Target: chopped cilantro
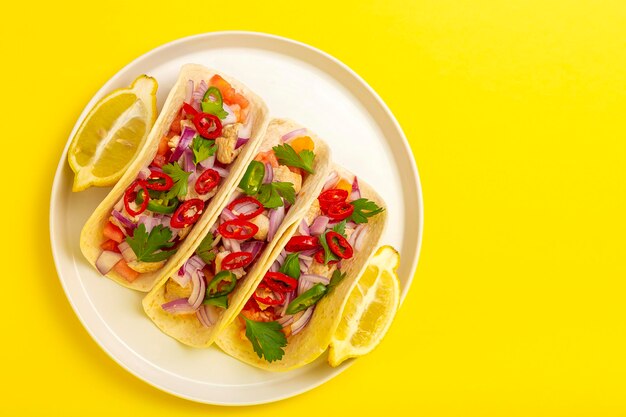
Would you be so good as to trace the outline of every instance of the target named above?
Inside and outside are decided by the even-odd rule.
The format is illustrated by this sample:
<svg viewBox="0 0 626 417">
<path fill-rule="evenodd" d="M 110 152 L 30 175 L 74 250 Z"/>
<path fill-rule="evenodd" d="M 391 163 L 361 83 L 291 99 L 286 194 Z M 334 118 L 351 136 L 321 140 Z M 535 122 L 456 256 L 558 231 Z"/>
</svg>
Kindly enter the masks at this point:
<svg viewBox="0 0 626 417">
<path fill-rule="evenodd" d="M 170 190 L 165 194 L 166 199 L 172 199 L 176 197 L 183 197 L 187 194 L 188 180 L 190 173 L 183 170 L 177 162 L 173 162 L 165 165 L 162 168 L 164 172 L 170 176 L 173 180 L 174 184 Z"/>
<path fill-rule="evenodd" d="M 155 226 L 148 235 L 145 224 L 139 224 L 135 230 L 133 236 L 127 236 L 126 241 L 129 245 L 137 257 L 137 261 L 148 262 L 158 262 L 166 259 L 176 252 L 176 250 L 161 250 L 175 245 L 170 240 L 172 236 L 172 230 L 162 225 Z"/>
<path fill-rule="evenodd" d="M 324 252 L 324 264 L 326 265 L 331 261 L 339 260 L 339 256 L 338 258 L 330 249 L 326 239 L 326 235 L 328 231 L 327 229 L 326 231 L 319 236 L 319 241 L 323 248 Z"/>
<path fill-rule="evenodd" d="M 279 163 L 285 165 L 303 169 L 305 171 L 312 174 L 314 173 L 313 166 L 313 161 L 315 157 L 314 152 L 307 150 L 303 150 L 298 154 L 288 143 L 283 145 L 278 145 L 273 147 L 274 152 Z"/>
<path fill-rule="evenodd" d="M 256 197 L 265 207 L 270 209 L 279 207 L 283 205 L 283 199 L 291 204 L 295 203 L 295 190 L 292 183 L 286 182 L 274 182 L 261 185 L 257 194 Z"/>
<path fill-rule="evenodd" d="M 287 255 L 284 262 L 279 271 L 280 272 L 298 280 L 301 274 L 299 259 L 299 252 L 294 252 Z"/>
<path fill-rule="evenodd" d="M 279 360 L 283 357 L 284 353 L 283 347 L 287 346 L 287 339 L 282 331 L 282 327 L 277 321 L 267 322 L 261 322 L 253 321 L 243 316 L 246 324 L 246 336 L 252 344 L 254 350 L 260 358 L 264 358 L 269 362 Z"/>
<path fill-rule="evenodd" d="M 332 229 L 332 230 L 341 235 L 345 238 L 346 236 L 345 231 L 346 221 L 344 218 L 344 220 L 336 224 Z"/>
<path fill-rule="evenodd" d="M 378 206 L 375 202 L 368 200 L 364 198 L 360 198 L 349 203 L 354 206 L 354 211 L 349 219 L 350 219 L 356 223 L 367 223 L 369 218 L 383 211 L 385 209 Z"/>
<path fill-rule="evenodd" d="M 195 252 L 205 263 L 210 264 L 215 259 L 216 255 L 212 250 L 212 246 L 214 238 L 213 234 L 209 233 L 198 246 Z"/>
<path fill-rule="evenodd" d="M 196 135 L 193 140 L 191 147 L 194 155 L 194 164 L 198 164 L 199 162 L 203 161 L 208 158 L 215 154 L 217 147 L 215 141 L 211 140 L 205 139 L 198 135 Z"/>
</svg>

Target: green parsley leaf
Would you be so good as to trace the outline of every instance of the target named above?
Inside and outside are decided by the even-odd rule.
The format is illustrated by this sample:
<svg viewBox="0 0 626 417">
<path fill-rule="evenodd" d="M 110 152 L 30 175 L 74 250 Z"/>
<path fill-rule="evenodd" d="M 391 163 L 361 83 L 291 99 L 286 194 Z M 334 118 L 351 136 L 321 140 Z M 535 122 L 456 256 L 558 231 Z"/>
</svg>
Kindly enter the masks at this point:
<svg viewBox="0 0 626 417">
<path fill-rule="evenodd" d="M 215 141 L 202 138 L 200 135 L 196 135 L 193 140 L 191 147 L 194 155 L 194 164 L 198 165 L 197 164 L 215 154 L 217 147 Z"/>
<path fill-rule="evenodd" d="M 345 229 L 346 223 L 347 223 L 345 219 L 344 220 L 336 224 L 332 229 L 332 230 L 346 238 Z"/>
<path fill-rule="evenodd" d="M 346 277 L 346 273 L 342 273 L 337 268 L 333 273 L 331 277 L 331 279 L 328 285 L 327 284 L 327 289 L 326 294 L 327 294 L 340 284 L 342 280 Z"/>
<path fill-rule="evenodd" d="M 284 262 L 279 271 L 280 272 L 298 280 L 301 274 L 299 261 L 298 252 L 288 254 Z"/>
<path fill-rule="evenodd" d="M 196 249 L 195 252 L 205 263 L 210 264 L 215 259 L 216 255 L 214 251 L 212 251 L 212 246 L 214 238 L 213 233 L 208 233 L 207 235 Z"/>
<path fill-rule="evenodd" d="M 166 193 L 165 198 L 170 200 L 176 197 L 185 197 L 187 193 L 188 183 L 188 178 L 191 173 L 183 170 L 177 162 L 167 164 L 162 167 L 163 171 L 167 174 L 173 179 L 174 183 L 173 187 Z"/>
<path fill-rule="evenodd" d="M 287 339 L 282 331 L 282 327 L 277 321 L 267 322 L 261 322 L 253 321 L 243 316 L 246 324 L 246 336 L 252 344 L 254 350 L 257 354 L 259 358 L 264 358 L 269 362 L 279 360 L 283 357 L 284 353 L 283 347 L 287 346 Z"/>
<path fill-rule="evenodd" d="M 303 169 L 305 171 L 312 174 L 314 173 L 313 166 L 313 162 L 315 155 L 311 150 L 302 150 L 299 154 L 288 144 L 274 146 L 273 149 L 279 163 L 285 165 Z"/>
<path fill-rule="evenodd" d="M 339 256 L 338 258 L 330 249 L 327 242 L 326 237 L 328 230 L 327 230 L 319 236 L 319 241 L 324 250 L 325 255 L 324 256 L 324 265 L 327 265 L 329 261 L 339 260 Z"/>
<path fill-rule="evenodd" d="M 135 230 L 133 236 L 127 236 L 125 240 L 129 245 L 137 257 L 137 261 L 148 262 L 158 262 L 166 259 L 176 252 L 176 250 L 161 250 L 170 247 L 175 244 L 169 241 L 172 236 L 172 230 L 162 225 L 155 226 L 148 235 L 145 224 L 139 224 Z"/>
<path fill-rule="evenodd" d="M 209 305 L 213 305 L 224 309 L 228 308 L 228 295 L 224 295 L 224 296 L 217 297 L 207 298 L 206 297 L 202 304 Z"/>
<path fill-rule="evenodd" d="M 375 202 L 368 200 L 364 198 L 360 198 L 349 203 L 354 206 L 354 210 L 352 214 L 349 219 L 350 219 L 356 223 L 368 223 L 368 218 L 380 213 L 380 212 L 384 211 L 384 208 L 378 206 Z"/>
<path fill-rule="evenodd" d="M 283 199 L 291 204 L 295 203 L 295 190 L 292 183 L 286 182 L 275 182 L 261 185 L 256 197 L 263 206 L 270 209 L 279 207 L 283 205 Z"/>
</svg>

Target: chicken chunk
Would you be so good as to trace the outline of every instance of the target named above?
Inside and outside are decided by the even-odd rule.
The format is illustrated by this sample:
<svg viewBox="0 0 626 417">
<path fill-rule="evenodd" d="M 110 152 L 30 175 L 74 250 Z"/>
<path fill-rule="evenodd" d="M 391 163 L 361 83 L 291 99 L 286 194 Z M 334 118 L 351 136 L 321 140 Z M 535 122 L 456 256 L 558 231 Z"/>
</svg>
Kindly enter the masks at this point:
<svg viewBox="0 0 626 417">
<path fill-rule="evenodd" d="M 331 277 L 336 267 L 335 265 L 325 265 L 317 262 L 313 262 L 308 272 L 309 274 L 325 276 L 326 277 Z"/>
<path fill-rule="evenodd" d="M 241 151 L 242 148 L 235 149 L 236 143 L 238 139 L 238 133 L 239 129 L 242 125 L 239 123 L 228 125 L 223 128 L 221 136 L 216 139 L 217 149 L 217 159 L 220 163 L 229 164 L 234 161 L 234 160 Z"/>
<path fill-rule="evenodd" d="M 231 253 L 230 251 L 222 251 L 217 254 L 217 255 L 215 259 L 215 270 L 216 274 L 222 270 L 221 266 L 223 261 L 225 257 Z"/>
<path fill-rule="evenodd" d="M 168 147 L 173 151 L 177 147 L 180 140 L 180 136 L 178 135 L 176 135 L 169 139 L 168 143 Z"/>
<path fill-rule="evenodd" d="M 185 287 L 180 286 L 177 282 L 172 279 L 168 279 L 168 280 L 165 286 L 165 291 L 164 296 L 167 301 L 171 301 L 182 298 L 187 298 L 191 295 L 192 289 L 192 285 L 188 285 Z"/>
<path fill-rule="evenodd" d="M 278 167 L 273 168 L 273 181 L 280 182 L 288 182 L 293 184 L 296 195 L 300 191 L 302 184 L 302 178 L 300 174 L 290 171 L 288 167 L 283 165 L 279 165 Z"/>
<path fill-rule="evenodd" d="M 320 207 L 319 202 L 316 198 L 312 203 L 304 218 L 307 224 L 309 225 L 313 222 L 315 218 L 321 215 L 321 211 Z"/>
<path fill-rule="evenodd" d="M 252 237 L 257 240 L 264 241 L 267 237 L 269 229 L 269 218 L 262 214 L 254 218 L 249 221 L 254 224 L 258 227 L 258 232 Z"/>
</svg>

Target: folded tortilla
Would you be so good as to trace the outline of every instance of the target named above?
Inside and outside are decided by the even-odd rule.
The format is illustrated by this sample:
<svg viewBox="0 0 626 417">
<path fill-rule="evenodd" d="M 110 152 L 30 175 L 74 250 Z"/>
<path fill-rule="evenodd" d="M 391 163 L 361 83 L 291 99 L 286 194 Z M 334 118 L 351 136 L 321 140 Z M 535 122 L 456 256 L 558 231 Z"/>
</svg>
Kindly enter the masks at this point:
<svg viewBox="0 0 626 417">
<path fill-rule="evenodd" d="M 178 264 L 191 252 L 195 242 L 207 225 L 211 225 L 226 203 L 228 197 L 243 175 L 248 164 L 256 154 L 269 121 L 268 110 L 262 99 L 238 81 L 218 71 L 193 64 L 183 65 L 178 79 L 165 101 L 163 108 L 148 137 L 145 144 L 127 170 L 110 192 L 95 210 L 82 229 L 80 240 L 81 250 L 88 261 L 94 266 L 102 250 L 99 246 L 104 242 L 103 230 L 115 205 L 123 196 L 125 191 L 136 178 L 141 169 L 148 166 L 155 156 L 161 139 L 169 130 L 171 124 L 176 117 L 184 101 L 186 95 L 188 80 L 193 80 L 195 86 L 203 80 L 207 81 L 217 73 L 230 83 L 232 87 L 248 99 L 250 112 L 247 117 L 252 118 L 253 122 L 250 138 L 230 168 L 230 174 L 223 180 L 217 193 L 210 201 L 200 219 L 193 225 L 191 230 L 174 255 L 169 258 L 164 266 L 158 270 L 141 274 L 134 282 L 129 282 L 113 270 L 108 273 L 107 277 L 126 287 L 137 290 L 147 292 L 156 284 L 173 265 Z"/>
<path fill-rule="evenodd" d="M 220 309 L 221 313 L 215 324 L 210 327 L 203 326 L 195 314 L 170 314 L 161 307 L 165 302 L 165 285 L 171 275 L 176 274 L 189 257 L 193 256 L 196 248 L 210 231 L 213 222 L 217 220 L 221 210 L 212 217 L 213 221 L 205 227 L 202 234 L 198 236 L 193 247 L 185 252 L 186 256 L 177 259 L 176 264 L 172 263 L 163 278 L 143 300 L 143 308 L 150 319 L 166 334 L 187 345 L 198 347 L 209 347 L 217 336 L 237 315 L 258 284 L 262 280 L 267 269 L 279 255 L 284 242 L 292 236 L 312 203 L 320 192 L 330 171 L 331 161 L 330 150 L 326 144 L 312 132 L 307 131 L 306 135 L 313 140 L 315 148 L 314 173 L 307 176 L 295 201 L 277 230 L 274 238 L 259 255 L 246 275 L 239 280 L 229 299 L 229 307 L 225 310 Z M 257 153 L 269 150 L 280 142 L 281 137 L 287 133 L 303 128 L 292 121 L 281 119 L 274 119 L 270 123 Z"/>
<path fill-rule="evenodd" d="M 346 273 L 344 280 L 329 294 L 321 299 L 317 304 L 310 321 L 300 333 L 287 337 L 288 343 L 284 349 L 285 353 L 282 359 L 271 362 L 261 358 L 255 353 L 249 340 L 242 336 L 245 331 L 245 324 L 240 320 L 234 320 L 218 337 L 216 343 L 223 351 L 241 361 L 262 369 L 273 371 L 285 371 L 303 366 L 311 362 L 325 352 L 341 319 L 341 315 L 348 297 L 366 267 L 370 258 L 379 244 L 386 221 L 386 210 L 370 218 L 368 222 L 368 234 L 362 248 L 352 259 L 342 260 L 342 272 Z M 375 202 L 379 207 L 385 207 L 384 201 L 374 190 L 359 177 L 359 185 L 362 197 Z M 275 253 L 279 253 L 287 243 L 293 234 L 286 233 L 276 246 Z M 340 177 L 348 177 L 354 175 L 335 164 L 330 171 L 336 171 Z M 246 300 L 256 290 L 256 285 L 248 290 Z M 272 263 L 268 263 L 260 275 L 262 278 Z"/>
</svg>

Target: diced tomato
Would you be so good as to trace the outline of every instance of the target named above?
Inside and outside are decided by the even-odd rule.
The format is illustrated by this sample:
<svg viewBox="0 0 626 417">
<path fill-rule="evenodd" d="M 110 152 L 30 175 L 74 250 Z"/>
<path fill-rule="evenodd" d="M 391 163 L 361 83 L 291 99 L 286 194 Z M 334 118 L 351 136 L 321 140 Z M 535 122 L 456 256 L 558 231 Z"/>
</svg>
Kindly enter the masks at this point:
<svg viewBox="0 0 626 417">
<path fill-rule="evenodd" d="M 269 151 L 265 152 L 260 152 L 255 158 L 255 160 L 259 161 L 264 163 L 269 162 L 272 167 L 276 167 L 280 166 L 275 155 L 274 151 L 270 149 Z"/>
<path fill-rule="evenodd" d="M 153 165 L 160 168 L 164 166 L 167 162 L 167 159 L 165 155 L 156 155 L 154 159 L 151 164 L 152 165 Z"/>
<path fill-rule="evenodd" d="M 168 146 L 169 139 L 167 136 L 163 136 L 159 143 L 157 154 L 158 155 L 165 155 L 168 153 L 169 149 L 169 144 Z"/>
<path fill-rule="evenodd" d="M 308 136 L 301 136 L 292 140 L 289 144 L 297 153 L 299 153 L 304 150 L 309 150 L 314 151 L 314 143 L 312 139 Z"/>
<path fill-rule="evenodd" d="M 108 251 L 112 251 L 114 252 L 121 253 L 118 247 L 118 242 L 117 242 L 112 239 L 108 239 L 100 245 L 101 249 Z"/>
<path fill-rule="evenodd" d="M 119 274 L 129 282 L 136 280 L 140 273 L 130 268 L 124 259 L 121 259 L 112 269 Z"/>
<path fill-rule="evenodd" d="M 216 74 L 211 78 L 209 82 L 209 86 L 213 86 L 219 89 L 222 96 L 224 102 L 230 106 L 233 105 L 239 105 L 243 109 L 247 108 L 249 104 L 248 100 L 242 95 L 236 92 L 234 88 L 224 79 L 220 76 Z"/>
<path fill-rule="evenodd" d="M 182 107 L 173 121 L 170 126 L 169 134 L 166 136 L 172 137 L 175 135 L 180 135 L 181 133 L 181 125 L 180 123 L 183 118 L 182 109 Z"/>
<path fill-rule="evenodd" d="M 121 229 L 112 223 L 113 222 L 108 222 L 105 226 L 103 232 L 104 236 L 108 239 L 110 239 L 118 243 L 120 243 L 124 240 L 124 236 L 125 236 Z"/>
<path fill-rule="evenodd" d="M 296 167 L 292 167 L 290 165 L 288 168 L 290 171 L 299 175 L 302 177 L 304 176 L 302 169 Z"/>
<path fill-rule="evenodd" d="M 344 190 L 348 192 L 348 194 L 349 196 L 352 190 L 352 184 L 345 180 L 346 179 L 341 179 L 338 183 L 334 188 Z"/>
</svg>

